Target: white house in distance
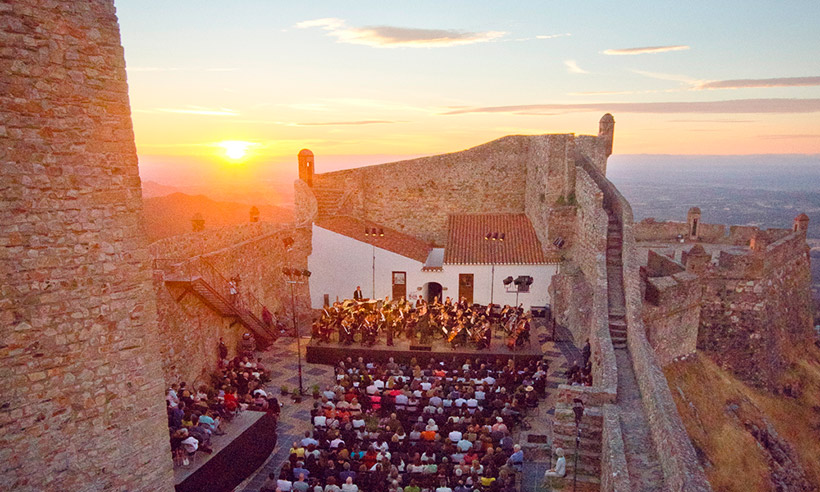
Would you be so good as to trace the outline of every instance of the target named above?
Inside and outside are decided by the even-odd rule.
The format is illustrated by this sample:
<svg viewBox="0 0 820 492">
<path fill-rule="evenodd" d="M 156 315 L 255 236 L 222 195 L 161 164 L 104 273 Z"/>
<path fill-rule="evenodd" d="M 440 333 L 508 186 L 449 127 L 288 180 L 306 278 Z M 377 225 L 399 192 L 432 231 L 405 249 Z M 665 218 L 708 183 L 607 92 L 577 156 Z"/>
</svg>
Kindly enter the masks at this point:
<svg viewBox="0 0 820 492">
<path fill-rule="evenodd" d="M 468 301 L 485 305 L 490 303 L 515 305 L 516 300 L 525 307 L 550 305 L 548 289 L 552 277 L 557 271 L 559 259 L 556 251 L 545 254 L 529 219 L 523 214 L 466 214 L 449 216 L 447 241 L 444 248 L 434 248 L 418 238 L 378 224 L 344 216 L 338 216 L 320 219 L 313 225 L 312 253 L 308 259 L 308 268 L 312 273 L 310 284 L 312 308 L 320 308 L 329 302 L 351 298 L 356 287 L 361 286 L 365 297 L 383 298 L 388 295 L 393 299 L 404 296 L 413 301 L 420 296 L 428 300 L 465 297 Z M 531 285 L 516 286 L 515 279 L 525 280 L 532 277 Z"/>
</svg>

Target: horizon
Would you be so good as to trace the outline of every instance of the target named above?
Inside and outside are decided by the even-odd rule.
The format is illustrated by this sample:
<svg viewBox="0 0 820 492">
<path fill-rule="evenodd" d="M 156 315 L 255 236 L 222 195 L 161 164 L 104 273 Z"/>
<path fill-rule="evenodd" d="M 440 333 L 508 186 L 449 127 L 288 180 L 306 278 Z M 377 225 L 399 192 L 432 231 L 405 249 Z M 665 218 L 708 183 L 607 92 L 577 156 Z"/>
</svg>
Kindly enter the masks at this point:
<svg viewBox="0 0 820 492">
<path fill-rule="evenodd" d="M 196 172 L 189 177 L 255 179 L 259 166 L 287 167 L 301 148 L 310 148 L 318 156 L 389 156 L 407 158 L 453 152 L 512 134 L 578 133 L 596 135 L 598 119 L 608 111 L 616 117 L 615 154 L 698 155 L 820 154 L 820 38 L 813 21 L 820 13 L 820 3 L 807 1 L 791 2 L 789 8 L 767 3 L 732 2 L 683 4 L 647 2 L 625 6 L 599 2 L 574 5 L 523 3 L 498 8 L 491 2 L 415 3 L 411 9 L 395 9 L 377 2 L 289 4 L 251 0 L 238 2 L 192 1 L 124 0 L 117 3 L 137 148 L 141 162 L 174 168 L 181 157 L 195 163 Z"/>
</svg>

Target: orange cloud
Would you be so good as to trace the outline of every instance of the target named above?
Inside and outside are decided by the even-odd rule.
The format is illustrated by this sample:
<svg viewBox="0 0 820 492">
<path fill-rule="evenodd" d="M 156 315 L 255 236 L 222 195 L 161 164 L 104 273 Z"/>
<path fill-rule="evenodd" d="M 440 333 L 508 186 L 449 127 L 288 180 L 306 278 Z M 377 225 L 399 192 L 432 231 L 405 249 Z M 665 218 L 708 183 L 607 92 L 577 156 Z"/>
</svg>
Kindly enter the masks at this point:
<svg viewBox="0 0 820 492">
<path fill-rule="evenodd" d="M 694 87 L 698 90 L 723 89 L 758 88 L 789 87 L 814 86 L 820 85 L 820 76 L 811 76 L 809 77 L 790 77 L 757 79 L 741 79 L 703 82 Z"/>
</svg>

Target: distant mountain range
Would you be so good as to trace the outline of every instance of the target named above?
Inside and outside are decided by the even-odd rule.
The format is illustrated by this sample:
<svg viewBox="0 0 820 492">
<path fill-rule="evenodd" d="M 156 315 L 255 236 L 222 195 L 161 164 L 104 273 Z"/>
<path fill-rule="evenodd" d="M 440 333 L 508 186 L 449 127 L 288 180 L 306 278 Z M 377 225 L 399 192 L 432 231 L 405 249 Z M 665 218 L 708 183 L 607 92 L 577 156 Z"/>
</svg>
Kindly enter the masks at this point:
<svg viewBox="0 0 820 492">
<path fill-rule="evenodd" d="M 215 228 L 248 222 L 251 205 L 233 202 L 215 201 L 203 195 L 190 195 L 176 191 L 163 196 L 151 196 L 164 190 L 174 190 L 174 188 L 153 183 L 148 185 L 149 189 L 145 190 L 145 182 L 143 192 L 143 202 L 147 234 L 150 242 L 166 237 L 191 232 L 192 228 L 191 218 L 197 213 L 201 214 L 205 221 L 206 229 Z M 293 212 L 289 209 L 268 205 L 258 205 L 261 222 L 287 222 L 293 220 Z"/>
</svg>

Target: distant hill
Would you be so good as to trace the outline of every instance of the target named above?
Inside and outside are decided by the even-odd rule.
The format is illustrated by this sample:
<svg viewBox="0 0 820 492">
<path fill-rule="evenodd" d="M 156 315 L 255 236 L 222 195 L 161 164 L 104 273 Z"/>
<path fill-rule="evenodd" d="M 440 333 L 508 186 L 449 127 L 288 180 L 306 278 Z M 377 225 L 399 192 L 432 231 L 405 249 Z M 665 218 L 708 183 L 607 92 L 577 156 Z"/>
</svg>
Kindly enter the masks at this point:
<svg viewBox="0 0 820 492">
<path fill-rule="evenodd" d="M 177 188 L 161 184 L 153 181 L 144 181 L 141 182 L 142 188 L 143 198 L 149 198 L 166 196 L 181 191 Z"/>
<path fill-rule="evenodd" d="M 143 198 L 147 234 L 151 242 L 162 238 L 191 232 L 192 228 L 191 220 L 195 213 L 199 213 L 204 217 L 206 229 L 216 228 L 234 224 L 247 223 L 249 219 L 250 206 L 246 204 L 215 201 L 203 195 L 189 195 L 178 192 L 165 196 Z M 270 205 L 257 205 L 260 212 L 260 220 L 266 222 L 287 222 L 293 219 L 293 211 Z"/>
</svg>

